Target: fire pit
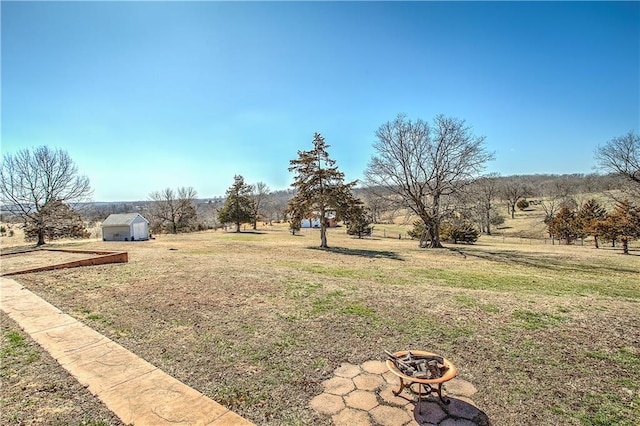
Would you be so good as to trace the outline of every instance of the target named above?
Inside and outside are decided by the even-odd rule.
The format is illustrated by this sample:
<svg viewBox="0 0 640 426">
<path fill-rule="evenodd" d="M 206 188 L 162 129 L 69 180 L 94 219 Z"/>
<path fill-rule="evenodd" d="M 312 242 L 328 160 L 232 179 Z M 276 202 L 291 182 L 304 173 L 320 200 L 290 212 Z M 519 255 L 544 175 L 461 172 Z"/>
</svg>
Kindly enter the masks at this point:
<svg viewBox="0 0 640 426">
<path fill-rule="evenodd" d="M 397 396 L 406 388 L 418 395 L 418 405 L 421 411 L 421 399 L 435 391 L 443 403 L 449 404 L 451 400 L 443 397 L 441 388 L 443 383 L 452 379 L 456 376 L 457 372 L 455 365 L 448 360 L 436 354 L 430 352 L 414 350 L 416 351 L 401 351 L 392 353 L 385 351 L 389 358 L 386 362 L 388 369 L 400 379 L 400 389 L 392 392 Z M 414 391 L 411 387 L 414 383 L 418 385 L 418 392 Z"/>
</svg>

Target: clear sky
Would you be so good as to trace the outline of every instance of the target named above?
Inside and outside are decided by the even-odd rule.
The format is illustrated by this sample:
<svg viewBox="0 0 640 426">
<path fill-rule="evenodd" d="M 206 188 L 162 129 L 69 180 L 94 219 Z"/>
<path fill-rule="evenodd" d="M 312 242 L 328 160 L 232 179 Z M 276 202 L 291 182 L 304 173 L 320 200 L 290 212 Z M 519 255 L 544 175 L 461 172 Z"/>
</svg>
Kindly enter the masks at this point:
<svg viewBox="0 0 640 426">
<path fill-rule="evenodd" d="M 400 113 L 430 121 L 439 113 L 465 119 L 496 156 L 486 169 L 503 175 L 545 173 L 592 173 L 594 147 L 629 131 L 640 131 L 640 2 L 632 2 L 218 2 L 1 2 L 2 153 L 43 145 L 65 149 L 91 181 L 96 201 L 145 200 L 151 191 L 192 185 L 202 199 L 223 194 L 239 173 L 250 183 L 265 182 L 274 190 L 288 188 L 294 176 L 286 170 L 299 150 L 310 150 L 314 132 L 322 133 L 331 147 L 329 152 L 349 180 L 360 179 L 372 154 L 375 129 Z"/>
</svg>

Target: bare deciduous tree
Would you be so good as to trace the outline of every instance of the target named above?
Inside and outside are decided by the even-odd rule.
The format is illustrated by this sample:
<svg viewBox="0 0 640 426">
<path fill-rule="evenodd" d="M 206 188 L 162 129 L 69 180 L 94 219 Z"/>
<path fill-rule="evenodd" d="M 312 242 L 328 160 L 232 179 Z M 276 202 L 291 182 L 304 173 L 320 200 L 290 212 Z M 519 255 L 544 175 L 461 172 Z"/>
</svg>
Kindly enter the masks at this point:
<svg viewBox="0 0 640 426">
<path fill-rule="evenodd" d="M 82 202 L 88 201 L 92 194 L 88 177 L 79 175 L 77 167 L 66 151 L 42 146 L 36 148 L 32 151 L 28 149 L 20 150 L 14 155 L 4 155 L 0 172 L 0 193 L 2 197 L 3 208 L 20 217 L 23 221 L 25 226 L 29 226 L 37 236 L 37 245 L 44 245 L 46 229 L 55 225 L 55 219 L 59 216 L 51 206 L 63 204 L 72 207 Z"/>
<path fill-rule="evenodd" d="M 614 173 L 620 174 L 632 181 L 640 185 L 640 136 L 630 132 L 623 136 L 613 138 L 603 146 L 599 146 L 596 151 L 595 156 L 601 169 Z"/>
<path fill-rule="evenodd" d="M 481 230 L 491 236 L 491 227 L 497 215 L 495 211 L 495 201 L 499 198 L 501 188 L 498 174 L 490 174 L 482 176 L 478 179 L 470 186 L 467 197 L 465 197 L 469 204 L 475 206 L 475 215 Z"/>
<path fill-rule="evenodd" d="M 521 176 L 512 176 L 503 181 L 502 186 L 501 193 L 504 200 L 507 201 L 509 214 L 513 220 L 515 217 L 515 210 L 517 202 L 521 199 L 525 198 L 531 192 L 529 186 Z"/>
<path fill-rule="evenodd" d="M 622 176 L 626 181 L 630 182 L 629 191 L 635 196 L 640 197 L 640 136 L 630 131 L 625 135 L 620 137 L 616 137 L 596 149 L 595 158 L 600 169 L 615 174 Z"/>
<path fill-rule="evenodd" d="M 151 201 L 150 212 L 152 228 L 156 232 L 165 232 L 174 233 L 191 231 L 195 228 L 197 220 L 197 214 L 195 206 L 195 202 L 197 194 L 194 188 L 190 187 L 180 187 L 175 192 L 172 188 L 167 188 L 161 191 L 152 192 L 149 196 Z"/>
<path fill-rule="evenodd" d="M 493 155 L 484 149 L 484 136 L 476 136 L 464 120 L 437 115 L 431 127 L 427 122 L 421 120 L 411 121 L 401 114 L 396 119 L 380 126 L 376 132 L 377 140 L 374 145 L 375 152 L 364 174 L 370 189 L 383 188 L 385 193 L 392 196 L 387 199 L 401 202 L 419 216 L 425 224 L 425 231 L 419 245 L 426 246 L 427 237 L 430 241 L 429 247 L 437 248 L 442 247 L 439 235 L 440 224 L 446 209 L 444 203 L 448 197 L 457 193 L 473 181 Z"/>
<path fill-rule="evenodd" d="M 259 182 L 254 185 L 252 185 L 251 196 L 253 200 L 253 229 L 256 230 L 257 228 L 257 222 L 259 217 L 264 217 L 267 202 L 270 194 L 270 190 L 266 183 L 262 182 Z"/>
<path fill-rule="evenodd" d="M 389 197 L 386 197 L 377 195 L 385 192 L 383 188 L 377 188 L 375 189 L 367 187 L 359 189 L 358 193 L 361 197 L 371 216 L 371 222 L 375 224 L 382 223 L 391 216 L 390 220 L 397 215 L 397 204 L 389 202 Z"/>
<path fill-rule="evenodd" d="M 560 177 L 559 178 L 543 183 L 538 190 L 542 198 L 540 201 L 540 205 L 545 214 L 545 223 L 548 223 L 562 207 L 573 208 L 576 206 L 576 202 L 573 197 L 575 191 L 571 181 L 564 180 Z"/>
</svg>

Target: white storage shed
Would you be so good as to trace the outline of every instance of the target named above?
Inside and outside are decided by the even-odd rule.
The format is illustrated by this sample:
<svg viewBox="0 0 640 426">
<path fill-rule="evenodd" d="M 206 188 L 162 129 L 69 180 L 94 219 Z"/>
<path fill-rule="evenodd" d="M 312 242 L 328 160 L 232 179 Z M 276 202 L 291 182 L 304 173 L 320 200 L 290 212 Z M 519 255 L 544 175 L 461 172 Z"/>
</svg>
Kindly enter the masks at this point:
<svg viewBox="0 0 640 426">
<path fill-rule="evenodd" d="M 149 240 L 149 221 L 138 213 L 126 213 L 124 214 L 110 214 L 101 225 L 102 231 L 103 241 L 126 241 Z"/>
</svg>

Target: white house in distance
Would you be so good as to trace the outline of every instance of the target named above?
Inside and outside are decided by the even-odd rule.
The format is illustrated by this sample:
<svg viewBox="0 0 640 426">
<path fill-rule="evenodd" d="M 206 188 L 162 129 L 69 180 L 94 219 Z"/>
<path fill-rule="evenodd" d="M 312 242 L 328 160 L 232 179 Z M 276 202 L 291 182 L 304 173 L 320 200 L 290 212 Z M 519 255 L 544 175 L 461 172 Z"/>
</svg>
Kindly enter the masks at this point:
<svg viewBox="0 0 640 426">
<path fill-rule="evenodd" d="M 125 213 L 123 214 L 111 214 L 103 221 L 101 227 L 102 229 L 103 241 L 126 241 L 149 240 L 149 221 L 138 213 Z"/>
<path fill-rule="evenodd" d="M 301 220 L 301 228 L 320 228 L 321 223 L 319 217 L 314 217 L 312 218 L 306 218 Z M 337 225 L 336 216 L 335 211 L 329 211 L 325 213 L 326 223 L 328 227 L 336 227 Z M 314 212 L 315 216 L 319 215 L 319 212 Z"/>
</svg>

